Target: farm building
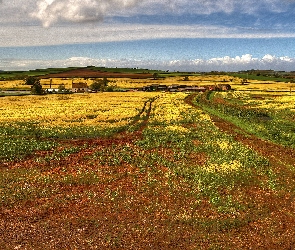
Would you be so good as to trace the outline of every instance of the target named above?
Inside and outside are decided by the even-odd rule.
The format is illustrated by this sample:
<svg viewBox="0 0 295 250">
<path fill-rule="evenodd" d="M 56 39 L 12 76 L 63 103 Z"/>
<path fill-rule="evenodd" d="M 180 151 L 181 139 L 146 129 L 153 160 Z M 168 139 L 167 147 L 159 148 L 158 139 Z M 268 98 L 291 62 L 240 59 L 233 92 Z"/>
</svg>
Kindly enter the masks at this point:
<svg viewBox="0 0 295 250">
<path fill-rule="evenodd" d="M 229 84 L 219 84 L 217 87 L 220 89 L 218 90 L 224 91 L 231 90 L 231 85 Z"/>
<path fill-rule="evenodd" d="M 153 84 L 151 85 L 149 85 L 142 88 L 143 91 L 166 91 L 168 87 L 166 86 L 168 85 Z"/>
<path fill-rule="evenodd" d="M 231 85 L 229 84 L 219 84 L 217 85 L 206 85 L 204 86 L 207 90 L 212 91 L 226 91 L 231 90 Z"/>
<path fill-rule="evenodd" d="M 72 92 L 75 93 L 79 93 L 88 92 L 89 90 L 88 85 L 87 87 L 87 83 L 82 82 L 74 83 L 73 81 L 72 86 Z"/>
</svg>

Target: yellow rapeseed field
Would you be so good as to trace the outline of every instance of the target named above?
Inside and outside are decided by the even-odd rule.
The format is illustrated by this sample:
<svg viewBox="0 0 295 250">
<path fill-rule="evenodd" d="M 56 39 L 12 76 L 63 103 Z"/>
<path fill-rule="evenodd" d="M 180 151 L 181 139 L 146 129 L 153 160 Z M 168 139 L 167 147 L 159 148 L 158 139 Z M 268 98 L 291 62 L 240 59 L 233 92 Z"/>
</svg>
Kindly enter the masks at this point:
<svg viewBox="0 0 295 250">
<path fill-rule="evenodd" d="M 30 90 L 30 87 L 32 86 L 26 85 L 25 86 L 25 82 L 22 80 L 10 80 L 8 81 L 0 81 L 0 92 L 2 88 L 3 89 L 25 89 Z"/>
<path fill-rule="evenodd" d="M 187 93 L 162 93 L 156 100 L 153 106 L 154 108 L 149 121 L 157 125 L 150 128 L 156 133 L 158 133 L 162 131 L 179 135 L 182 137 L 189 137 L 192 130 L 191 126 L 187 126 L 187 122 L 186 118 L 191 116 L 196 117 L 198 126 L 198 132 L 206 134 L 206 131 L 211 128 L 210 136 L 204 136 L 202 139 L 206 147 L 213 148 L 222 155 L 233 155 L 237 150 L 241 150 L 241 144 L 237 143 L 233 143 L 229 137 L 225 136 L 221 136 L 220 131 L 215 129 L 214 123 L 208 114 L 203 112 L 201 109 L 192 106 L 184 102 L 185 97 L 187 97 Z M 230 160 L 226 157 L 222 157 L 222 161 L 217 157 L 211 157 L 206 164 L 199 166 L 202 171 L 224 174 L 236 171 L 240 171 L 244 166 L 238 157 L 235 159 Z"/>
<path fill-rule="evenodd" d="M 179 92 L 181 93 L 163 93 L 160 98 L 156 99 L 153 115 L 151 118 L 151 121 L 161 122 L 162 123 L 169 124 L 177 122 L 182 119 L 185 114 L 189 112 L 189 110 L 193 109 L 194 111 L 199 113 L 200 117 L 205 120 L 210 120 L 210 119 L 209 115 L 205 115 L 202 111 L 195 108 L 193 108 L 189 105 L 184 103 L 184 98 L 188 95 L 185 93 Z M 171 127 L 168 128 L 171 129 Z"/>
<path fill-rule="evenodd" d="M 4 97 L 0 99 L 0 122 L 35 121 L 44 127 L 67 126 L 87 125 L 110 126 L 126 125 L 131 118 L 138 114 L 146 100 L 158 94 L 155 93 L 131 92 L 125 93 L 115 92 L 113 93 L 103 93 L 83 94 L 61 95 L 32 96 L 12 97 Z"/>
<path fill-rule="evenodd" d="M 280 110 L 286 109 L 295 110 L 295 94 L 287 92 L 287 93 L 276 92 L 271 94 L 266 94 L 263 92 L 253 92 L 237 91 L 235 92 L 221 92 L 217 94 L 223 98 L 232 99 L 237 99 L 241 100 L 246 104 L 252 105 L 256 107 L 257 108 L 267 109 Z M 253 96 L 257 96 L 257 98 L 253 98 Z"/>
</svg>

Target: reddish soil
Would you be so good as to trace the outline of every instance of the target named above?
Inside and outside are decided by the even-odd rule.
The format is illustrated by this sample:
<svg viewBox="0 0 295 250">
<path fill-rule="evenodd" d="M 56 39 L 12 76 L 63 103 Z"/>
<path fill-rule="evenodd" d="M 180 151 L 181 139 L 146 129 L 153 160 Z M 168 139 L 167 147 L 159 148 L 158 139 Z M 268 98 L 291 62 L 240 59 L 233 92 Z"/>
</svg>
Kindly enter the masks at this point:
<svg viewBox="0 0 295 250">
<path fill-rule="evenodd" d="M 105 78 L 103 77 L 110 78 L 124 78 L 137 79 L 141 79 L 152 78 L 153 76 L 152 74 L 144 73 L 126 73 L 112 72 L 100 71 L 89 69 L 73 69 L 75 70 L 70 70 L 65 72 L 52 74 L 49 74 L 45 76 L 42 76 L 42 78 L 93 78 Z"/>
</svg>

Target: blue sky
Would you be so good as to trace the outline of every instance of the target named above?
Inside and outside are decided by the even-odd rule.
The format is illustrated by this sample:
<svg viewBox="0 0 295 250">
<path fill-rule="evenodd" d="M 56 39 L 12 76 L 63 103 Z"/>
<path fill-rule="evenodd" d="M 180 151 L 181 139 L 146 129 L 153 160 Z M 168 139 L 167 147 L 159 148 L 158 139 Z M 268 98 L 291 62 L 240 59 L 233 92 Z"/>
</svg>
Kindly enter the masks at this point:
<svg viewBox="0 0 295 250">
<path fill-rule="evenodd" d="M 1 0 L 0 5 L 0 70 L 17 70 L 47 67 L 74 66 L 86 66 L 90 64 L 99 66 L 114 67 L 131 67 L 156 68 L 174 70 L 204 71 L 209 70 L 238 70 L 256 68 L 261 68 L 283 70 L 295 70 L 295 0 L 143 0 Z"/>
</svg>

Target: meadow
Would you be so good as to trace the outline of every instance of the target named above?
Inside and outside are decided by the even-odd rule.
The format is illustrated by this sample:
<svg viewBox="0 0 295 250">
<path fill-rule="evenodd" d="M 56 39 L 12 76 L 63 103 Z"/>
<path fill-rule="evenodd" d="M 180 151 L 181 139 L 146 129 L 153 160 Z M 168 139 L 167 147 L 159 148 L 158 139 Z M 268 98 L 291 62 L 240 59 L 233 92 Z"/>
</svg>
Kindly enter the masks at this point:
<svg viewBox="0 0 295 250">
<path fill-rule="evenodd" d="M 270 85 L 256 82 L 248 85 L 242 85 L 239 79 L 234 79 L 231 84 L 235 90 L 226 92 L 184 93 L 140 92 L 121 92 L 84 94 L 4 97 L 0 98 L 0 249 L 293 249 L 295 245 L 295 148 L 295 132 L 294 128 L 295 110 L 295 93 L 282 91 L 288 90 L 291 85 L 274 83 Z M 225 76 L 210 76 L 206 78 L 190 77 L 190 84 L 203 84 L 223 82 Z M 121 84 L 140 85 L 148 80 L 131 80 L 121 79 Z M 152 83 L 181 82 L 181 76 Z M 279 90 L 268 93 L 267 88 Z"/>
</svg>

